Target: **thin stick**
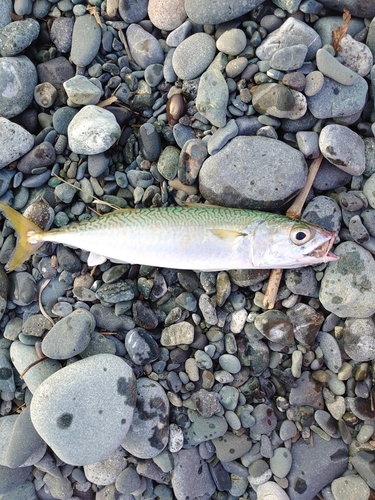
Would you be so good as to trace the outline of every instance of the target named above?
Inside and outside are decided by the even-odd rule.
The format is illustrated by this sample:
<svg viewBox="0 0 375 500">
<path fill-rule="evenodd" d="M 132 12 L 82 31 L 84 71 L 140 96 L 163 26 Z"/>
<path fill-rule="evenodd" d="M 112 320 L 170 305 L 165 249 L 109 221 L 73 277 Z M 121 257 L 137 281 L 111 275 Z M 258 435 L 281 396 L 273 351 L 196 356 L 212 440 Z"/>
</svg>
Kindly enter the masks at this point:
<svg viewBox="0 0 375 500">
<path fill-rule="evenodd" d="M 43 357 L 36 360 L 29 365 L 24 369 L 20 375 L 20 379 L 22 380 L 24 376 L 29 370 L 31 368 L 37 364 L 47 359 L 47 356 L 43 356 Z"/>
<path fill-rule="evenodd" d="M 107 0 L 107 15 L 112 18 L 116 17 L 119 5 L 119 0 Z"/>
<path fill-rule="evenodd" d="M 286 213 L 287 216 L 294 219 L 299 219 L 301 215 L 302 209 L 315 178 L 323 158 L 321 153 L 310 165 L 305 186 L 299 193 L 291 206 Z M 263 307 L 267 309 L 273 309 L 275 305 L 277 296 L 283 272 L 283 269 L 272 269 L 267 286 L 263 302 Z"/>
</svg>

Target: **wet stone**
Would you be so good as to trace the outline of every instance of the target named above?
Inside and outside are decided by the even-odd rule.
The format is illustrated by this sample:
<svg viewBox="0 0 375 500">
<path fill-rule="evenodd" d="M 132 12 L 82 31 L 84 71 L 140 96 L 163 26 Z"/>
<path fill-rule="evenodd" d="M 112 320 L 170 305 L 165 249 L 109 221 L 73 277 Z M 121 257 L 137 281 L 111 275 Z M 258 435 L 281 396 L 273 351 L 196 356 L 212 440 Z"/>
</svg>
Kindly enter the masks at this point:
<svg viewBox="0 0 375 500">
<path fill-rule="evenodd" d="M 127 332 L 125 339 L 125 346 L 128 353 L 133 362 L 138 365 L 145 365 L 154 361 L 160 356 L 160 349 L 157 343 L 147 331 L 141 328 L 136 328 Z"/>
<path fill-rule="evenodd" d="M 287 316 L 283 312 L 274 310 L 276 311 L 267 311 L 258 315 L 255 319 L 254 323 L 256 328 L 269 340 L 272 342 L 278 343 L 284 346 L 292 346 L 295 342 L 294 340 L 293 327 Z"/>
<path fill-rule="evenodd" d="M 145 459 L 154 457 L 161 453 L 166 446 L 168 442 L 169 402 L 167 397 L 163 388 L 158 382 L 143 377 L 137 380 L 137 392 L 136 405 L 132 422 L 130 428 L 123 441 L 122 445 L 128 452 L 137 457 Z"/>
<path fill-rule="evenodd" d="M 97 462 L 105 458 L 115 450 L 123 440 L 131 424 L 136 398 L 136 384 L 132 370 L 122 359 L 113 355 L 101 354 L 73 363 L 60 370 L 46 380 L 35 393 L 31 405 L 31 419 L 37 431 L 58 456 L 67 463 L 81 465 Z"/>
</svg>

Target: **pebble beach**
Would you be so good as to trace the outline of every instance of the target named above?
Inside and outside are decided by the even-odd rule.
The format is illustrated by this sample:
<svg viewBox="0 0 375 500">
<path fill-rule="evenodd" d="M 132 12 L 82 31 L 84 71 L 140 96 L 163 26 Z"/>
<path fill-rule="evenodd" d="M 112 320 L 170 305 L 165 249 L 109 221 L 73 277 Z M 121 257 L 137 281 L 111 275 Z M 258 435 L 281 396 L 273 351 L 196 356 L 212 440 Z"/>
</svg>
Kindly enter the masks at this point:
<svg viewBox="0 0 375 500">
<path fill-rule="evenodd" d="M 340 260 L 284 271 L 273 310 L 264 305 L 271 269 L 254 269 L 213 272 L 150 267 L 136 262 L 88 264 L 89 251 L 45 242 L 33 257 L 9 273 L 6 268 L 18 241 L 13 225 L 0 213 L 0 500 L 373 500 L 375 496 L 375 107 L 375 1 L 351 0 L 0 0 L 0 200 L 47 230 L 94 219 L 117 208 L 149 208 L 201 203 L 284 214 L 306 183 L 309 167 L 322 153 L 323 159 L 303 208 L 301 219 L 337 233 L 333 251 Z M 197 239 L 196 252 L 203 250 Z"/>
</svg>

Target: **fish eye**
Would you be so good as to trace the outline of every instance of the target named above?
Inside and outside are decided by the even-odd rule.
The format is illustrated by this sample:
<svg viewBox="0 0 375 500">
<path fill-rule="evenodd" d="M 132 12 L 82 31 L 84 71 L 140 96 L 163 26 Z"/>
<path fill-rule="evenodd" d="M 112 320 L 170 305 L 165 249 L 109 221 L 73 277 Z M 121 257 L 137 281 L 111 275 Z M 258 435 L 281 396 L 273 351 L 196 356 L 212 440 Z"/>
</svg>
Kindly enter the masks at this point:
<svg viewBox="0 0 375 500">
<path fill-rule="evenodd" d="M 290 234 L 290 238 L 293 243 L 297 245 L 302 245 L 308 242 L 313 237 L 315 233 L 314 229 L 303 225 L 298 225 L 293 227 L 291 232 Z"/>
</svg>

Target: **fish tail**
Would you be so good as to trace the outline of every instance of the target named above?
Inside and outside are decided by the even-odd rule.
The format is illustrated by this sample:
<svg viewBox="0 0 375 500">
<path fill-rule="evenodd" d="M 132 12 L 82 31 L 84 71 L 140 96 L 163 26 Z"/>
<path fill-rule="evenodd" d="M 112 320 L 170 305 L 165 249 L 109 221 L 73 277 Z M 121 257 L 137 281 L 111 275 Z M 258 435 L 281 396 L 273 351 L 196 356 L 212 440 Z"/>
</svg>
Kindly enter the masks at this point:
<svg viewBox="0 0 375 500">
<path fill-rule="evenodd" d="M 15 251 L 13 253 L 9 261 L 5 267 L 7 271 L 13 271 L 13 270 L 31 257 L 43 243 L 42 239 L 44 232 L 41 228 L 12 208 L 1 202 L 0 203 L 0 209 L 15 229 L 19 236 Z"/>
</svg>

